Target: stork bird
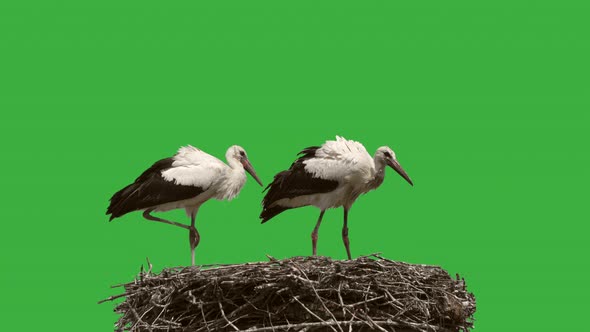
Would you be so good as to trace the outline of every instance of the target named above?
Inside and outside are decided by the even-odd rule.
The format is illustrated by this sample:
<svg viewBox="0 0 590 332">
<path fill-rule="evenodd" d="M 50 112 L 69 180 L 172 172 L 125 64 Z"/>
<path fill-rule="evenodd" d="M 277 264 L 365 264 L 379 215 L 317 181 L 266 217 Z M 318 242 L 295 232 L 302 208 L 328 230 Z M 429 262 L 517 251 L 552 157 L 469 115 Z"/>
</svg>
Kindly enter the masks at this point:
<svg viewBox="0 0 590 332">
<path fill-rule="evenodd" d="M 245 169 L 262 186 L 261 182 L 248 159 L 245 151 L 242 147 L 235 145 L 230 147 L 225 154 L 228 165 L 197 148 L 189 146 L 178 149 L 177 154 L 170 158 L 159 160 L 137 178 L 134 183 L 130 184 L 113 195 L 106 213 L 110 217 L 109 221 L 134 211 L 142 210 L 144 219 L 175 225 L 189 230 L 189 238 L 192 266 L 195 262 L 195 249 L 199 243 L 200 236 L 195 226 L 195 220 L 199 207 L 206 201 L 212 198 L 220 200 L 230 200 L 236 197 L 246 181 Z M 191 219 L 191 226 L 153 216 L 152 212 L 166 211 L 179 208 L 184 208 Z"/>
<path fill-rule="evenodd" d="M 268 191 L 263 200 L 263 210 L 260 217 L 264 223 L 286 210 L 311 205 L 320 208 L 320 214 L 312 234 L 312 252 L 314 256 L 318 253 L 316 249 L 319 228 L 326 209 L 344 207 L 344 220 L 342 232 L 342 237 L 348 258 L 351 259 L 348 234 L 348 212 L 355 200 L 361 195 L 380 186 L 384 179 L 386 165 L 391 167 L 408 182 L 413 186 L 411 179 L 397 161 L 394 151 L 386 146 L 378 148 L 374 156 L 370 156 L 363 145 L 355 141 L 336 136 L 336 141 L 327 141 L 321 147 L 317 146 L 309 147 L 299 153 L 299 158 L 292 164 L 290 168 L 275 175 L 273 182 L 266 187 Z"/>
</svg>

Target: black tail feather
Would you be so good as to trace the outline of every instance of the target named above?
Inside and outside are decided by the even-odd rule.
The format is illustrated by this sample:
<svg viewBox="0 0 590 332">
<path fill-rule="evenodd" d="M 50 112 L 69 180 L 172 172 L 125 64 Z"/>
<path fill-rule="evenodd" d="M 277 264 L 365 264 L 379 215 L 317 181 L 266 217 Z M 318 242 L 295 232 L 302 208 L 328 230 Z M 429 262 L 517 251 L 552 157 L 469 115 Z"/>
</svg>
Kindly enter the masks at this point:
<svg viewBox="0 0 590 332">
<path fill-rule="evenodd" d="M 132 209 L 128 209 L 130 205 L 124 203 L 135 194 L 140 185 L 139 183 L 134 183 L 127 186 L 114 194 L 110 200 L 110 203 L 107 209 L 106 215 L 110 215 L 109 221 L 124 215 L 125 214 L 133 211 Z"/>
<path fill-rule="evenodd" d="M 335 189 L 338 185 L 338 181 L 317 178 L 305 171 L 305 161 L 314 157 L 316 152 L 320 147 L 313 146 L 305 149 L 300 152 L 297 160 L 293 162 L 289 169 L 276 174 L 272 182 L 265 189 L 266 194 L 262 202 L 263 210 L 259 217 L 264 223 L 286 210 L 300 206 L 285 207 L 276 203 L 283 199 L 291 199 L 300 196 L 329 192 Z"/>
<path fill-rule="evenodd" d="M 263 209 L 262 213 L 260 215 L 261 222 L 262 224 L 268 221 L 277 215 L 291 208 L 280 206 L 274 206 L 274 207 L 266 209 L 267 208 Z"/>
<path fill-rule="evenodd" d="M 145 171 L 131 184 L 122 189 L 113 195 L 106 213 L 111 215 L 110 220 L 117 218 L 131 212 L 145 209 L 167 203 L 184 200 L 195 197 L 203 193 L 205 189 L 197 186 L 176 184 L 175 182 L 165 180 L 162 176 L 162 171 L 171 168 L 174 161 L 174 158 L 167 158 L 158 161 Z"/>
</svg>

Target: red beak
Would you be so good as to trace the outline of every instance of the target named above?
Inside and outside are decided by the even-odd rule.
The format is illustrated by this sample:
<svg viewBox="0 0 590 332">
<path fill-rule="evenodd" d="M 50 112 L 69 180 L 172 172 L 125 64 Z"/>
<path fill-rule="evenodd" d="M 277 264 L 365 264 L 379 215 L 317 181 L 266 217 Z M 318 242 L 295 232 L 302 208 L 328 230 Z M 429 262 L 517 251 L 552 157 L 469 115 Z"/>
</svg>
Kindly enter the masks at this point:
<svg viewBox="0 0 590 332">
<path fill-rule="evenodd" d="M 241 161 L 244 168 L 262 187 L 263 185 L 263 184 L 257 175 L 253 167 L 247 158 L 243 158 L 242 161 Z"/>
</svg>

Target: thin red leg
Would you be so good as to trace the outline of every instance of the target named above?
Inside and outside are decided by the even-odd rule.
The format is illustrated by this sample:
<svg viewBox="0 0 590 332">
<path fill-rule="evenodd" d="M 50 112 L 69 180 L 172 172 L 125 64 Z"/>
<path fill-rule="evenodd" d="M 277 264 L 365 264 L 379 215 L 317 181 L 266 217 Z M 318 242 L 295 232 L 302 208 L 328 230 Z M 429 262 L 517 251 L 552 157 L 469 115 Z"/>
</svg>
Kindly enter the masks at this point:
<svg viewBox="0 0 590 332">
<path fill-rule="evenodd" d="M 194 267 L 195 263 L 195 249 L 198 245 L 200 241 L 200 236 L 195 226 L 195 224 L 196 212 L 192 214 L 191 215 L 191 225 L 189 229 L 189 240 L 191 252 L 191 263 Z"/>
<path fill-rule="evenodd" d="M 161 222 L 164 223 L 180 227 L 187 229 L 189 229 L 189 226 L 177 222 L 171 221 L 170 221 L 151 215 L 151 212 L 153 212 L 153 209 L 148 209 L 143 212 L 143 217 L 148 220 L 153 221 Z"/>
<path fill-rule="evenodd" d="M 349 260 L 351 260 L 350 244 L 348 234 L 348 229 L 347 225 L 348 217 L 348 209 L 344 207 L 344 223 L 342 231 L 342 237 L 344 245 L 346 249 L 347 255 Z"/>
<path fill-rule="evenodd" d="M 317 249 L 318 231 L 320 226 L 325 210 L 322 210 L 319 217 L 315 227 L 312 233 L 311 232 L 312 244 L 312 248 L 313 256 L 316 256 L 317 254 Z"/>
</svg>

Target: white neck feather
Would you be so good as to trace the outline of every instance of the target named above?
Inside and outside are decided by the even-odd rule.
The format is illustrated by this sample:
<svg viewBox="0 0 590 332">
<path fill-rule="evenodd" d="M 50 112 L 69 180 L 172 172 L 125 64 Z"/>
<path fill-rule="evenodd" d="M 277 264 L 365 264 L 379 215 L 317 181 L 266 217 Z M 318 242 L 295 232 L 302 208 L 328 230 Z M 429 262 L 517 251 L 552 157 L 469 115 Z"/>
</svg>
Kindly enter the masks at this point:
<svg viewBox="0 0 590 332">
<path fill-rule="evenodd" d="M 218 193 L 216 196 L 217 199 L 231 200 L 237 196 L 246 182 L 246 177 L 244 169 L 241 163 L 233 158 L 228 158 L 228 163 L 230 167 L 227 170 L 224 179 L 221 184 Z"/>
<path fill-rule="evenodd" d="M 375 173 L 372 180 L 369 183 L 369 188 L 370 190 L 375 189 L 381 185 L 384 179 L 385 171 L 385 165 L 386 167 L 385 160 L 382 159 L 384 158 L 378 158 L 376 155 L 374 158 L 375 169 Z"/>
</svg>

